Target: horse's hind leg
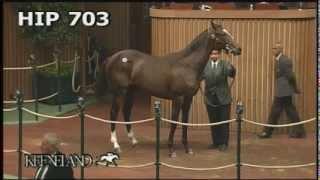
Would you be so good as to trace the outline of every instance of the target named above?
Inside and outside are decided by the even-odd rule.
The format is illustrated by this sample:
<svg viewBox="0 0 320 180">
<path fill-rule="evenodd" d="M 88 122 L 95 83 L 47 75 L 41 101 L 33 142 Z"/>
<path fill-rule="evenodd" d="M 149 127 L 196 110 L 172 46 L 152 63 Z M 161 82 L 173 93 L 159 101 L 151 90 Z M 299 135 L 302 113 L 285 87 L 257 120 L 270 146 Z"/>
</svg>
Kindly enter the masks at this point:
<svg viewBox="0 0 320 180">
<path fill-rule="evenodd" d="M 192 96 L 190 97 L 184 97 L 183 103 L 181 109 L 182 107 L 182 122 L 187 123 L 188 123 L 189 116 L 189 112 L 193 97 Z M 193 154 L 193 152 L 191 148 L 189 148 L 188 139 L 187 130 L 188 126 L 182 126 L 182 144 L 184 145 L 185 151 L 185 152 L 189 154 Z"/>
<path fill-rule="evenodd" d="M 172 157 L 176 157 L 176 153 L 174 147 L 174 136 L 177 125 L 172 123 L 171 126 L 168 140 L 169 156 Z M 181 98 L 178 98 L 172 101 L 172 103 L 173 110 L 172 111 L 172 120 L 174 121 L 178 121 L 179 114 L 181 106 L 182 101 Z"/>
<path fill-rule="evenodd" d="M 120 97 L 116 95 L 115 94 L 112 100 L 111 113 L 110 112 L 111 120 L 113 121 L 117 121 L 118 112 L 119 112 Z M 122 152 L 121 151 L 120 146 L 117 139 L 116 130 L 116 125 L 115 123 L 111 123 L 111 143 L 113 143 L 114 150 L 118 153 Z"/>
<path fill-rule="evenodd" d="M 132 89 L 129 89 L 126 94 L 124 102 L 123 110 L 123 114 L 125 122 L 130 122 L 131 113 L 133 105 L 133 97 L 134 93 Z M 128 134 L 129 139 L 130 139 L 133 146 L 137 144 L 138 142 L 134 135 L 131 125 L 132 124 L 127 124 L 126 126 Z"/>
</svg>

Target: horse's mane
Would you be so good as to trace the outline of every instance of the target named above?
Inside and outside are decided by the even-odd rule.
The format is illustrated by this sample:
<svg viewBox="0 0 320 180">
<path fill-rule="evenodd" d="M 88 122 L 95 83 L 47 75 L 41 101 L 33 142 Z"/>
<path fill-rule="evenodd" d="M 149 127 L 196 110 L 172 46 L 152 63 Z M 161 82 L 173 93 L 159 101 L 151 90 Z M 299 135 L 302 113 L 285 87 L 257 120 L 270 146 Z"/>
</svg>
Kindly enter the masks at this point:
<svg viewBox="0 0 320 180">
<path fill-rule="evenodd" d="M 174 57 L 174 59 L 178 60 L 178 61 L 182 59 L 181 57 L 189 55 L 190 53 L 195 51 L 203 42 L 203 41 L 207 36 L 207 34 L 208 30 L 206 29 L 195 37 L 187 46 L 182 49 L 179 50 L 175 52 L 173 52 L 164 56 L 159 56 L 156 58 L 166 59 L 170 59 Z M 172 61 L 170 62 L 174 62 L 176 61 Z M 177 58 L 178 57 L 180 58 Z"/>
<path fill-rule="evenodd" d="M 186 53 L 187 55 L 190 52 L 194 51 L 195 49 L 201 45 L 202 42 L 203 44 L 203 39 L 208 36 L 207 35 L 208 30 L 205 30 L 201 33 L 193 40 L 183 49 L 182 48 L 182 52 Z"/>
</svg>

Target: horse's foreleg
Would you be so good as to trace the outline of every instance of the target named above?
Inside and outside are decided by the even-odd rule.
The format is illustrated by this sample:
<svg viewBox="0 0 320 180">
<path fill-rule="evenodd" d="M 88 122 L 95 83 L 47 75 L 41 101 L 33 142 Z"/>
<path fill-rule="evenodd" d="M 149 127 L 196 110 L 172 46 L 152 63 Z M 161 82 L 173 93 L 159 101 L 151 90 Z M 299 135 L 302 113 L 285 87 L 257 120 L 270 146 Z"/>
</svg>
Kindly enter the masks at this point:
<svg viewBox="0 0 320 180">
<path fill-rule="evenodd" d="M 182 107 L 182 122 L 187 123 L 188 123 L 189 116 L 189 112 L 193 97 L 184 97 L 183 103 L 181 109 Z M 188 143 L 188 139 L 187 130 L 188 126 L 182 126 L 182 144 L 184 145 L 185 151 L 185 152 L 189 154 L 193 154 L 193 152 L 191 148 L 189 147 Z"/>
<path fill-rule="evenodd" d="M 171 126 L 168 140 L 169 156 L 172 157 L 176 157 L 176 153 L 174 147 L 174 136 L 177 125 L 172 123 Z M 172 112 L 172 116 L 171 116 L 173 121 L 178 121 L 179 114 L 181 106 L 181 99 L 177 98 L 179 99 L 173 100 L 172 105 L 173 108 Z"/>
<path fill-rule="evenodd" d="M 116 97 L 113 97 L 111 109 L 111 114 L 110 114 L 112 122 L 113 121 L 117 121 L 117 118 L 119 110 L 119 97 L 115 96 Z M 113 143 L 114 149 L 117 153 L 120 153 L 121 151 L 120 146 L 117 139 L 116 131 L 115 127 L 116 125 L 115 123 L 111 123 L 111 143 Z"/>
<path fill-rule="evenodd" d="M 130 122 L 131 113 L 133 105 L 133 91 L 131 90 L 129 90 L 126 95 L 124 104 L 123 109 L 123 113 L 124 119 L 126 122 Z M 132 124 L 127 124 L 126 126 L 129 139 L 130 139 L 133 146 L 137 144 L 138 142 L 134 135 L 131 125 Z"/>
</svg>

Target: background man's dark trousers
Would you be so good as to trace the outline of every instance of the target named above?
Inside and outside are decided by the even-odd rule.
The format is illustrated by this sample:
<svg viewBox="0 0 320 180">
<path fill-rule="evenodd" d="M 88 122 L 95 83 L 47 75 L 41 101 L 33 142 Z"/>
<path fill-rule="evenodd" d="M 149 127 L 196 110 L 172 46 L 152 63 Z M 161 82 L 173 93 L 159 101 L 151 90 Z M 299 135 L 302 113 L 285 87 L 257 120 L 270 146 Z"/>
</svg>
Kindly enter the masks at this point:
<svg viewBox="0 0 320 180">
<path fill-rule="evenodd" d="M 292 123 L 299 122 L 300 120 L 298 113 L 295 106 L 293 104 L 292 100 L 292 96 L 285 96 L 283 97 L 275 97 L 273 104 L 271 108 L 271 111 L 268 118 L 268 123 L 271 124 L 277 124 L 279 118 L 284 109 L 285 110 L 287 115 L 288 119 L 290 119 Z M 289 128 L 291 128 L 289 135 L 292 137 L 304 137 L 305 135 L 305 131 L 303 125 L 297 125 Z M 274 128 L 272 127 L 266 127 L 265 126 L 264 131 L 267 135 L 267 136 L 271 136 Z"/>
<path fill-rule="evenodd" d="M 229 136 L 229 123 L 226 123 L 224 124 L 219 125 L 215 126 L 211 126 L 211 136 L 213 143 L 214 146 L 224 145 L 228 146 Z M 227 105 L 222 105 L 215 107 L 208 105 L 207 104 L 207 109 L 210 123 L 220 122 L 222 121 L 229 120 L 230 118 L 230 113 L 231 105 L 229 104 Z"/>
</svg>

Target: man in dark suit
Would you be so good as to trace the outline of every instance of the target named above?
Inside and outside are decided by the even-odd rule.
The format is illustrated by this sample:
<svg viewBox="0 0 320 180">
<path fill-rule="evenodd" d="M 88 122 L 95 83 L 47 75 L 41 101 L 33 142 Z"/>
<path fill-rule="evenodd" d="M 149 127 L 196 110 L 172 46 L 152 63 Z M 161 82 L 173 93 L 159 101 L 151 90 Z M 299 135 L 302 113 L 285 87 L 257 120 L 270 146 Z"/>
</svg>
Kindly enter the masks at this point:
<svg viewBox="0 0 320 180">
<path fill-rule="evenodd" d="M 297 84 L 295 76 L 293 72 L 292 64 L 292 60 L 283 54 L 283 48 L 280 42 L 277 42 L 275 46 L 272 50 L 276 60 L 275 65 L 275 95 L 271 109 L 268 119 L 268 124 L 276 124 L 279 118 L 282 111 L 285 110 L 289 119 L 291 119 L 291 122 L 299 122 L 300 120 L 298 113 L 292 101 L 292 96 L 296 93 L 300 93 Z M 301 138 L 305 137 L 305 131 L 303 125 L 297 125 L 292 128 L 289 134 L 290 137 L 295 138 Z M 261 134 L 257 135 L 261 138 L 270 138 L 273 131 L 273 127 L 265 127 Z"/>
<path fill-rule="evenodd" d="M 230 111 L 232 98 L 231 97 L 231 91 L 228 82 L 228 77 L 234 78 L 236 73 L 235 68 L 227 61 L 220 59 L 221 51 L 213 50 L 210 55 L 210 59 L 207 64 L 204 70 L 202 77 L 205 81 L 205 100 L 209 119 L 211 123 L 224 121 L 230 119 Z M 211 136 L 213 143 L 209 147 L 209 149 L 214 149 L 218 148 L 220 151 L 224 151 L 228 148 L 229 134 L 229 123 L 228 123 L 215 126 L 211 126 Z"/>
<path fill-rule="evenodd" d="M 56 167 L 51 164 L 47 165 L 45 165 L 38 168 L 36 172 L 36 174 L 34 178 L 35 180 L 42 179 L 56 179 L 54 180 L 61 179 L 66 179 L 64 180 L 74 179 L 73 175 L 73 171 L 72 167 Z M 56 134 L 52 133 L 48 133 L 46 134 L 45 134 L 40 147 L 43 154 L 62 154 L 59 150 L 59 140 Z"/>
</svg>

